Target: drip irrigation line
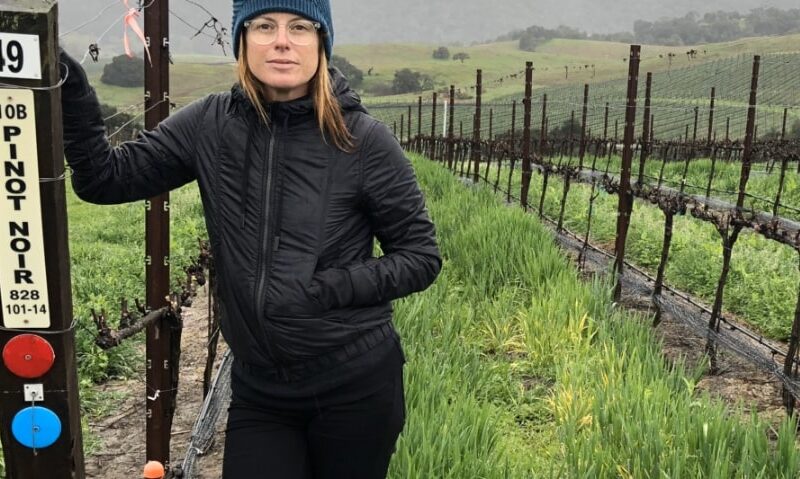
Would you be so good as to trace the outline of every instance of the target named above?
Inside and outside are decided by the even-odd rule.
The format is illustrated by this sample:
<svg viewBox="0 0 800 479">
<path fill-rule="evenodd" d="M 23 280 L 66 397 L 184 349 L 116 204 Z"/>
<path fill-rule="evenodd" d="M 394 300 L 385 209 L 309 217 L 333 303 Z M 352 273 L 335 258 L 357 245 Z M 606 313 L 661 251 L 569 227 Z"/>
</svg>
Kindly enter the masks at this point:
<svg viewBox="0 0 800 479">
<path fill-rule="evenodd" d="M 207 453 L 213 444 L 217 424 L 224 415 L 230 400 L 231 391 L 230 378 L 233 356 L 229 348 L 223 356 L 216 374 L 213 380 L 209 391 L 205 398 L 202 407 L 192 428 L 191 436 L 184 459 L 179 467 L 182 471 L 184 479 L 193 479 L 195 475 L 194 468 L 198 457 Z"/>
</svg>

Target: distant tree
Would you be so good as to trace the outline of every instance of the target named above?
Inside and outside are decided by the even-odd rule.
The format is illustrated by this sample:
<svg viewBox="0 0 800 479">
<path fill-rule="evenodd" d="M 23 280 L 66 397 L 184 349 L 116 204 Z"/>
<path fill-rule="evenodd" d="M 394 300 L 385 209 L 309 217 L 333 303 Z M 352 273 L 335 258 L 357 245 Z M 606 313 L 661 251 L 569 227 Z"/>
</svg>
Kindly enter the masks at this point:
<svg viewBox="0 0 800 479">
<path fill-rule="evenodd" d="M 359 88 L 363 82 L 363 72 L 358 68 L 352 64 L 344 57 L 336 55 L 332 55 L 331 60 L 331 64 L 340 70 L 348 80 L 351 87 L 354 88 Z"/>
<path fill-rule="evenodd" d="M 432 89 L 434 85 L 432 77 L 406 68 L 396 71 L 392 85 L 393 93 L 398 94 L 420 91 L 425 90 Z"/>
<path fill-rule="evenodd" d="M 772 7 L 760 7 L 752 10 L 748 17 L 748 21 L 755 35 L 780 35 L 800 31 L 800 9 L 793 9 L 785 11 Z"/>
<path fill-rule="evenodd" d="M 391 95 L 395 93 L 393 83 L 389 82 L 377 81 L 379 82 L 372 82 L 367 85 L 365 85 L 364 90 L 365 94 L 372 96 L 384 96 Z"/>
<path fill-rule="evenodd" d="M 144 60 L 139 57 L 130 58 L 126 55 L 120 55 L 113 58 L 111 62 L 105 66 L 101 78 L 101 82 L 110 85 L 125 87 L 140 87 L 144 85 Z"/>
<path fill-rule="evenodd" d="M 465 52 L 460 52 L 455 54 L 452 57 L 453 60 L 460 60 L 462 64 L 465 60 L 470 58 L 469 54 Z"/>
<path fill-rule="evenodd" d="M 495 39 L 496 42 L 514 41 L 518 40 L 523 35 L 524 31 L 519 29 L 515 29 L 508 33 L 500 36 Z"/>
<path fill-rule="evenodd" d="M 634 43 L 635 39 L 633 33 L 629 32 L 614 32 L 616 33 L 600 34 L 592 34 L 589 38 L 592 40 L 613 42 L 626 43 Z"/>
<path fill-rule="evenodd" d="M 450 54 L 449 49 L 443 46 L 439 47 L 433 51 L 433 53 L 432 57 L 435 59 L 446 60 L 450 58 Z"/>
<path fill-rule="evenodd" d="M 539 26 L 534 25 L 526 29 L 519 37 L 519 49 L 526 51 L 535 51 L 538 46 L 547 41 L 555 38 L 576 39 L 583 39 L 587 38 L 587 34 L 576 29 L 562 25 L 554 29 L 549 29 Z"/>
<path fill-rule="evenodd" d="M 635 42 L 671 45 L 691 45 L 706 43 L 729 41 L 749 36 L 776 35 L 783 35 L 800 31 L 800 9 L 782 10 L 772 7 L 754 9 L 748 14 L 720 11 L 706 13 L 702 17 L 693 12 L 678 18 L 665 18 L 652 22 L 637 19 L 634 23 Z"/>
<path fill-rule="evenodd" d="M 549 29 L 535 25 L 522 30 L 515 30 L 497 38 L 497 41 L 519 40 L 519 49 L 526 51 L 535 51 L 538 46 L 554 38 L 580 39 L 589 38 L 594 40 L 669 45 L 695 45 L 699 44 L 730 41 L 751 36 L 780 35 L 800 33 L 800 8 L 783 10 L 772 7 L 758 7 L 744 15 L 734 11 L 722 11 L 708 12 L 701 16 L 695 12 L 690 12 L 680 17 L 664 18 L 654 21 L 634 20 L 633 33 L 623 32 L 590 35 L 570 27 L 560 26 L 555 29 Z"/>
<path fill-rule="evenodd" d="M 577 119 L 570 118 L 566 120 L 561 124 L 549 129 L 548 137 L 555 138 L 566 138 L 575 137 L 576 135 L 580 135 L 580 131 L 581 125 Z"/>
<path fill-rule="evenodd" d="M 547 41 L 547 38 L 528 36 L 527 35 L 521 37 L 519 41 L 519 49 L 525 51 L 533 52 L 543 43 Z"/>
</svg>

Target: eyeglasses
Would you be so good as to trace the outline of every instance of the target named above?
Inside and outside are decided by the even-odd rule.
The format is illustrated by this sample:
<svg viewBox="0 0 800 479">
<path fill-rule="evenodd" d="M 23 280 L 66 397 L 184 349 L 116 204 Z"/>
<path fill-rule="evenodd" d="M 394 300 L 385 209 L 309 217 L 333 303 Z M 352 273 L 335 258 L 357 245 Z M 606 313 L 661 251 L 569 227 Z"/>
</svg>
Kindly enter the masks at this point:
<svg viewBox="0 0 800 479">
<path fill-rule="evenodd" d="M 311 44 L 316 36 L 317 32 L 321 27 L 321 23 L 304 20 L 294 20 L 289 22 L 285 25 L 288 39 L 292 43 L 299 46 L 305 46 Z M 269 45 L 277 40 L 280 24 L 270 20 L 259 19 L 245 22 L 244 26 L 247 30 L 250 39 L 260 45 Z"/>
</svg>

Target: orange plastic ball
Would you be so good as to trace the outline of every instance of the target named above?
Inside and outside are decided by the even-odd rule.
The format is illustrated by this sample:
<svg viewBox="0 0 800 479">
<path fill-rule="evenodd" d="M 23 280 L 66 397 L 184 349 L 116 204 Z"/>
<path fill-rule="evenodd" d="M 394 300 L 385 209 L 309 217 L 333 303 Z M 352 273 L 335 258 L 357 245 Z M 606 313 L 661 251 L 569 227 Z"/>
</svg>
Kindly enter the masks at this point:
<svg viewBox="0 0 800 479">
<path fill-rule="evenodd" d="M 157 461 L 150 461 L 144 466 L 143 477 L 145 479 L 162 479 L 165 473 L 163 465 Z"/>
</svg>

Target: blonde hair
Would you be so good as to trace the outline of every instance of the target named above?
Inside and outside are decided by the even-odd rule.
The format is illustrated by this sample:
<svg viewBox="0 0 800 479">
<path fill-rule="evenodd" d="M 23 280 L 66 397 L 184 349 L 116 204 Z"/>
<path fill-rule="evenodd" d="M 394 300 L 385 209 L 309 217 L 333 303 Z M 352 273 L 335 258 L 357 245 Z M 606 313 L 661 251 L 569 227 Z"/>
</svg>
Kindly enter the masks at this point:
<svg viewBox="0 0 800 479">
<path fill-rule="evenodd" d="M 338 101 L 334 94 L 331 77 L 328 71 L 328 63 L 324 48 L 324 43 L 320 35 L 319 59 L 317 70 L 309 85 L 318 125 L 326 142 L 330 137 L 330 141 L 340 150 L 350 153 L 354 148 L 353 137 L 347 127 Z M 243 30 L 239 44 L 239 52 L 237 66 L 237 74 L 239 83 L 265 125 L 269 125 L 269 117 L 264 104 L 265 100 L 263 83 L 249 70 L 246 49 L 246 32 Z"/>
</svg>

